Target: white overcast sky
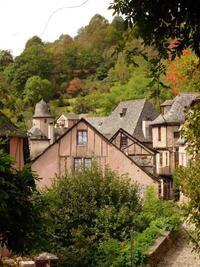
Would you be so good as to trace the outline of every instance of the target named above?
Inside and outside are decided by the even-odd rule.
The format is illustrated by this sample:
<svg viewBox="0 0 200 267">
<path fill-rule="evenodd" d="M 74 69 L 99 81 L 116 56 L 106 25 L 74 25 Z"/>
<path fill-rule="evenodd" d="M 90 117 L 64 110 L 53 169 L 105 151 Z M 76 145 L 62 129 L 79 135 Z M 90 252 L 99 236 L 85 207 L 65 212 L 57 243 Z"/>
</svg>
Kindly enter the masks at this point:
<svg viewBox="0 0 200 267">
<path fill-rule="evenodd" d="M 112 20 L 112 11 L 107 9 L 112 0 L 89 0 L 86 4 L 81 7 L 72 9 L 73 8 L 66 8 L 58 12 L 52 17 L 46 30 L 42 36 L 41 35 L 46 25 L 50 15 L 56 10 L 63 7 L 79 5 L 86 0 L 0 0 L 0 34 L 1 38 L 0 45 L 0 49 L 7 49 L 11 51 L 15 57 L 20 54 L 24 48 L 26 41 L 35 35 L 40 36 L 43 41 L 53 41 L 58 38 L 62 34 L 68 34 L 73 37 L 81 27 L 87 25 L 91 18 L 98 13 L 104 16 L 110 21 Z"/>
</svg>

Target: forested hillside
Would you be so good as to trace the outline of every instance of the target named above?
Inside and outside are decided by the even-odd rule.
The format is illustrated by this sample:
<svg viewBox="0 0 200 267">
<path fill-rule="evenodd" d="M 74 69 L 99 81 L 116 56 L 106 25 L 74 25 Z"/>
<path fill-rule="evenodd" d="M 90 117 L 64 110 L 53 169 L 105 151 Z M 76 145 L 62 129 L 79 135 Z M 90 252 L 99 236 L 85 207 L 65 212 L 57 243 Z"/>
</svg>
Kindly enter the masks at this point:
<svg viewBox="0 0 200 267">
<path fill-rule="evenodd" d="M 146 97 L 159 109 L 160 103 L 164 100 L 171 97 L 172 92 L 176 94 L 181 91 L 198 91 L 200 78 L 197 58 L 190 51 L 186 51 L 182 57 L 177 59 L 172 63 L 169 56 L 169 60 L 163 61 L 156 50 L 152 47 L 144 47 L 141 39 L 137 38 L 137 32 L 126 28 L 124 21 L 121 17 L 115 17 L 110 24 L 102 15 L 95 15 L 90 21 L 88 25 L 80 29 L 77 35 L 73 38 L 66 34 L 61 35 L 60 38 L 52 43 L 44 43 L 39 37 L 35 36 L 27 41 L 24 51 L 14 59 L 9 51 L 0 51 L 0 101 L 1 109 L 20 126 L 25 127 L 25 123 L 31 118 L 35 103 L 42 98 L 50 102 L 51 109 L 56 116 L 63 112 L 88 113 L 95 115 L 104 115 L 109 114 L 118 103 L 123 100 L 142 98 Z"/>
</svg>

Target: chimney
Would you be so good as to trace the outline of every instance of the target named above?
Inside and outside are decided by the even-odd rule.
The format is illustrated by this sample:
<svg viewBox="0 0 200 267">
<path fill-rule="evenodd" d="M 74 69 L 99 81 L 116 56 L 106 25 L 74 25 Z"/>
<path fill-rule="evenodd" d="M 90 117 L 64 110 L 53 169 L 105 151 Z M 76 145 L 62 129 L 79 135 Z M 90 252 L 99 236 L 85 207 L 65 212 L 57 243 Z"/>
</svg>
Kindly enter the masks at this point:
<svg viewBox="0 0 200 267">
<path fill-rule="evenodd" d="M 142 123 L 142 128 L 143 134 L 145 138 L 145 139 L 152 138 L 151 130 L 151 126 L 150 125 L 151 121 L 149 120 L 145 120 L 147 121 L 143 120 Z"/>
<path fill-rule="evenodd" d="M 50 145 L 53 144 L 54 140 L 54 124 L 53 123 L 49 123 L 48 128 L 48 137 L 50 140 Z"/>
</svg>

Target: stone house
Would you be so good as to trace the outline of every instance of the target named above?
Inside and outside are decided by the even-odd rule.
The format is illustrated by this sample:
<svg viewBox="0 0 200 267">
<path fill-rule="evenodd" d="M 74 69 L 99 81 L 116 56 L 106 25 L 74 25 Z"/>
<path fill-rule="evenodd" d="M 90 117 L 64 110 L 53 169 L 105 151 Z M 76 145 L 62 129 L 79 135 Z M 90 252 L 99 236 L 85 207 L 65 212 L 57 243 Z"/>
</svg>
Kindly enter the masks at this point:
<svg viewBox="0 0 200 267">
<path fill-rule="evenodd" d="M 182 145 L 179 144 L 180 138 L 180 126 L 185 121 L 184 111 L 186 106 L 187 108 L 198 95 L 198 93 L 182 93 L 174 98 L 176 99 L 165 101 L 161 106 L 162 112 L 151 124 L 152 128 L 153 144 L 153 148 L 159 152 L 156 157 L 156 173 L 162 177 L 169 180 L 164 186 L 166 191 L 171 195 L 172 193 L 172 186 L 173 182 L 172 179 L 172 175 L 176 167 L 180 165 L 182 160 L 184 165 L 187 157 L 184 148 L 182 150 Z"/>
<path fill-rule="evenodd" d="M 0 144 L 0 148 L 4 150 L 4 152 L 8 154 L 12 157 L 15 162 L 15 167 L 20 170 L 23 168 L 24 164 L 28 161 L 29 157 L 28 139 L 26 134 L 21 131 L 9 120 L 7 116 L 5 116 L 0 110 L 0 139 L 4 142 Z"/>
<path fill-rule="evenodd" d="M 91 124 L 86 119 L 82 118 L 70 128 L 51 145 L 48 147 L 32 161 L 32 170 L 42 177 L 37 186 L 42 189 L 42 188 L 51 186 L 53 177 L 63 175 L 77 171 L 80 166 L 86 167 L 90 167 L 93 160 L 97 161 L 98 165 L 103 169 L 108 165 L 112 170 L 116 171 L 120 174 L 128 174 L 132 181 L 137 182 L 139 185 L 142 193 L 148 185 L 154 185 L 158 192 L 160 183 L 159 178 L 151 172 L 139 165 L 137 161 L 130 157 L 113 142 L 109 140 Z"/>
<path fill-rule="evenodd" d="M 157 161 L 156 172 L 161 175 L 171 175 L 175 169 L 179 164 L 179 146 L 178 142 L 180 135 L 180 127 L 182 123 L 183 123 L 185 119 L 184 114 L 184 109 L 189 106 L 192 102 L 198 95 L 197 93 L 181 93 L 180 95 L 176 96 L 174 100 L 167 101 L 162 104 L 162 112 L 151 124 L 152 128 L 153 144 L 153 148 L 159 151 L 159 153 L 157 156 Z"/>
</svg>

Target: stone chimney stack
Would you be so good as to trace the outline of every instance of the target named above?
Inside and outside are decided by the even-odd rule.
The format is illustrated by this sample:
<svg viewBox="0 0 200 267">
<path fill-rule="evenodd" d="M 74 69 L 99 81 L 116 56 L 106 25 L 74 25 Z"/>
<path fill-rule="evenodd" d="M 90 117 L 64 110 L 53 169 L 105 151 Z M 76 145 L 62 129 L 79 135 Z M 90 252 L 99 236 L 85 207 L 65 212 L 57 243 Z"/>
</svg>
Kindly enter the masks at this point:
<svg viewBox="0 0 200 267">
<path fill-rule="evenodd" d="M 54 126 L 53 122 L 52 122 L 48 124 L 48 138 L 50 141 L 50 145 L 53 144 L 54 140 Z"/>
</svg>

